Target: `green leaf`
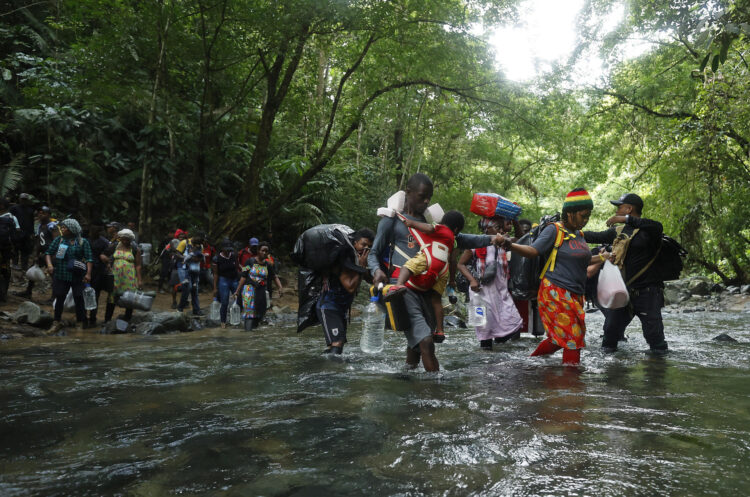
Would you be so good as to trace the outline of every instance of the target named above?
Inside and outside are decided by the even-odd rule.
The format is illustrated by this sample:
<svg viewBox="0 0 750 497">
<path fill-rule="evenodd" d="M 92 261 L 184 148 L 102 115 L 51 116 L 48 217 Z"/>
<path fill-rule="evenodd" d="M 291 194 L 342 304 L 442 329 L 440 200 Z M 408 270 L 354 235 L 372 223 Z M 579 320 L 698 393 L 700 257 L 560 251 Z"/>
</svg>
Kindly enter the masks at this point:
<svg viewBox="0 0 750 497">
<path fill-rule="evenodd" d="M 702 61 L 699 70 L 702 72 L 705 68 L 712 54 L 711 52 L 708 52 Z"/>
<path fill-rule="evenodd" d="M 719 55 L 720 62 L 725 63 L 727 59 L 728 51 L 733 39 L 729 36 L 725 36 L 723 40 Z"/>
<path fill-rule="evenodd" d="M 711 68 L 713 72 L 716 72 L 718 70 L 719 64 L 720 61 L 718 56 L 714 56 L 712 60 Z"/>
</svg>

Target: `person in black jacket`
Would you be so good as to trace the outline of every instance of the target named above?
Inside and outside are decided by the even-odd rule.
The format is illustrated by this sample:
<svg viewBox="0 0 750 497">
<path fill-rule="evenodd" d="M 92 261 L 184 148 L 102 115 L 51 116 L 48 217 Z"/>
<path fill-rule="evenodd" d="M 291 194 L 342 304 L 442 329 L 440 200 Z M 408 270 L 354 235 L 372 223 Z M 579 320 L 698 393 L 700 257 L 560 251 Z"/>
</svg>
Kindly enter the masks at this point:
<svg viewBox="0 0 750 497">
<path fill-rule="evenodd" d="M 610 229 L 599 232 L 584 232 L 585 240 L 592 243 L 613 244 L 618 237 L 630 241 L 621 266 L 622 273 L 630 294 L 630 305 L 619 309 L 606 310 L 602 346 L 602 352 L 611 353 L 616 351 L 619 338 L 623 335 L 625 329 L 636 314 L 641 322 L 644 337 L 650 347 L 650 352 L 655 355 L 665 355 L 668 351 L 668 346 L 665 340 L 661 311 L 663 304 L 663 284 L 653 266 L 643 271 L 656 255 L 659 249 L 663 232 L 662 224 L 657 221 L 641 217 L 643 206 L 642 198 L 633 193 L 625 193 L 617 200 L 611 202 L 616 208 L 615 214 L 606 221 Z M 624 224 L 620 234 L 615 224 Z"/>
</svg>

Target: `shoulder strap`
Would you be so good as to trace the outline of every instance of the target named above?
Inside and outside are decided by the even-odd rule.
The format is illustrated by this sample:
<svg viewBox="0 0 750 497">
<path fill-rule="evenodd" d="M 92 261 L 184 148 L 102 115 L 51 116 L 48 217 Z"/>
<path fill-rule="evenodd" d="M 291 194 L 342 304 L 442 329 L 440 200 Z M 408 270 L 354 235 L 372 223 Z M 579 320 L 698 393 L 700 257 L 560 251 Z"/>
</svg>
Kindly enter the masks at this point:
<svg viewBox="0 0 750 497">
<path fill-rule="evenodd" d="M 626 286 L 628 286 L 637 279 L 644 273 L 648 270 L 658 257 L 661 251 L 663 244 L 663 239 L 660 239 L 659 246 L 653 258 L 639 271 L 631 278 L 626 281 Z"/>
<path fill-rule="evenodd" d="M 555 222 L 554 225 L 556 229 L 556 239 L 553 248 L 541 273 L 539 279 L 543 279 L 544 275 L 546 274 L 547 270 L 554 271 L 555 262 L 557 253 L 564 240 L 574 237 L 576 235 L 569 234 L 562 226 L 559 222 Z"/>
</svg>

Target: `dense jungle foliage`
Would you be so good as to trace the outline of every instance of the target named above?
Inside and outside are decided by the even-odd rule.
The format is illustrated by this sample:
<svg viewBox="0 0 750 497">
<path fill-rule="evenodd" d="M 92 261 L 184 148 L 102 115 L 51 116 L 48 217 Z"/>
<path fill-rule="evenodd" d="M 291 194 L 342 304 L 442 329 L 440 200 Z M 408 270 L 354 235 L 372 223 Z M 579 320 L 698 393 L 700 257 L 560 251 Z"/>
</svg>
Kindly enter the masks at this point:
<svg viewBox="0 0 750 497">
<path fill-rule="evenodd" d="M 85 220 L 138 220 L 143 235 L 157 240 L 176 226 L 205 229 L 212 236 L 271 235 L 282 253 L 303 229 L 321 222 L 376 226 L 375 209 L 415 171 L 427 172 L 435 181 L 435 202 L 467 213 L 473 191 L 494 191 L 520 202 L 528 219 L 558 210 L 565 193 L 575 186 L 585 186 L 595 198 L 596 209 L 590 227 L 601 230 L 614 208 L 607 202 L 630 190 L 645 198 L 645 215 L 656 219 L 690 250 L 688 263 L 729 283 L 749 282 L 750 272 L 750 14 L 747 1 L 630 0 L 623 20 L 614 30 L 604 30 L 600 19 L 622 3 L 614 0 L 588 0 L 579 18 L 579 47 L 570 61 L 528 85 L 505 80 L 481 28 L 516 21 L 524 4 L 510 0 L 181 0 L 6 0 L 0 10 L 0 194 L 28 191 L 62 214 L 73 214 Z M 594 49 L 609 66 L 600 85 L 579 85 L 572 67 Z M 653 49 L 633 59 L 617 56 L 630 39 L 651 40 Z"/>
</svg>

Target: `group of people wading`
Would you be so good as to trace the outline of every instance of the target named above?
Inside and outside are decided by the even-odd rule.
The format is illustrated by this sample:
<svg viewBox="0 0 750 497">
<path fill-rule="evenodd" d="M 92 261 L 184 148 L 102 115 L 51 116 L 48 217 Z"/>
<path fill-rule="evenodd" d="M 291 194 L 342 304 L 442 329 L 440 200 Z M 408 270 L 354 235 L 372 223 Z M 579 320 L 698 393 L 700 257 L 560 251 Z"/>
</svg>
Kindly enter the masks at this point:
<svg viewBox="0 0 750 497">
<path fill-rule="evenodd" d="M 596 275 L 605 261 L 615 257 L 609 250 L 592 251 L 587 243 L 611 244 L 618 238 L 628 238 L 628 248 L 619 262 L 628 281 L 630 304 L 620 309 L 605 310 L 603 353 L 613 353 L 632 318 L 638 315 L 652 355 L 665 355 L 668 350 L 662 325 L 663 285 L 654 271 L 644 271 L 659 249 L 662 235 L 662 224 L 642 217 L 643 202 L 637 194 L 629 193 L 611 202 L 616 208 L 615 214 L 606 221 L 609 229 L 599 232 L 583 231 L 590 218 L 594 205 L 590 195 L 582 188 L 571 191 L 563 201 L 561 220 L 544 227 L 530 245 L 518 244 L 509 234 L 511 222 L 499 216 L 485 217 L 478 223 L 483 234 L 476 235 L 461 233 L 464 223 L 462 214 L 451 210 L 438 225 L 428 224 L 424 214 L 433 196 L 433 184 L 427 175 L 417 173 L 407 181 L 403 210 L 394 216 L 381 219 L 373 238 L 370 230 L 360 230 L 356 241 L 358 257 L 328 275 L 318 303 L 320 321 L 324 330 L 329 352 L 340 353 L 346 338 L 346 314 L 361 280 L 371 281 L 376 288 L 385 283 L 384 301 L 399 296 L 408 315 L 409 324 L 404 331 L 407 340 L 406 361 L 408 367 L 416 368 L 421 361 L 426 371 L 439 371 L 439 364 L 434 345 L 443 341 L 441 295 L 448 285 L 455 286 L 456 268 L 468 279 L 471 293 L 480 294 L 487 304 L 487 324 L 477 328 L 477 337 L 482 345 L 503 341 L 520 333 L 523 321 L 508 291 L 508 255 L 532 258 L 542 255 L 547 261 L 539 280 L 538 310 L 546 335 L 531 356 L 550 354 L 562 349 L 563 364 L 578 365 L 586 334 L 584 296 L 587 279 Z M 448 259 L 425 251 L 425 241 L 437 247 L 447 247 Z M 479 284 L 478 275 L 491 265 L 496 274 L 489 283 Z M 453 251 L 463 249 L 457 265 Z M 474 260 L 474 273 L 466 266 Z M 441 259 L 443 264 L 432 262 Z"/>
</svg>

